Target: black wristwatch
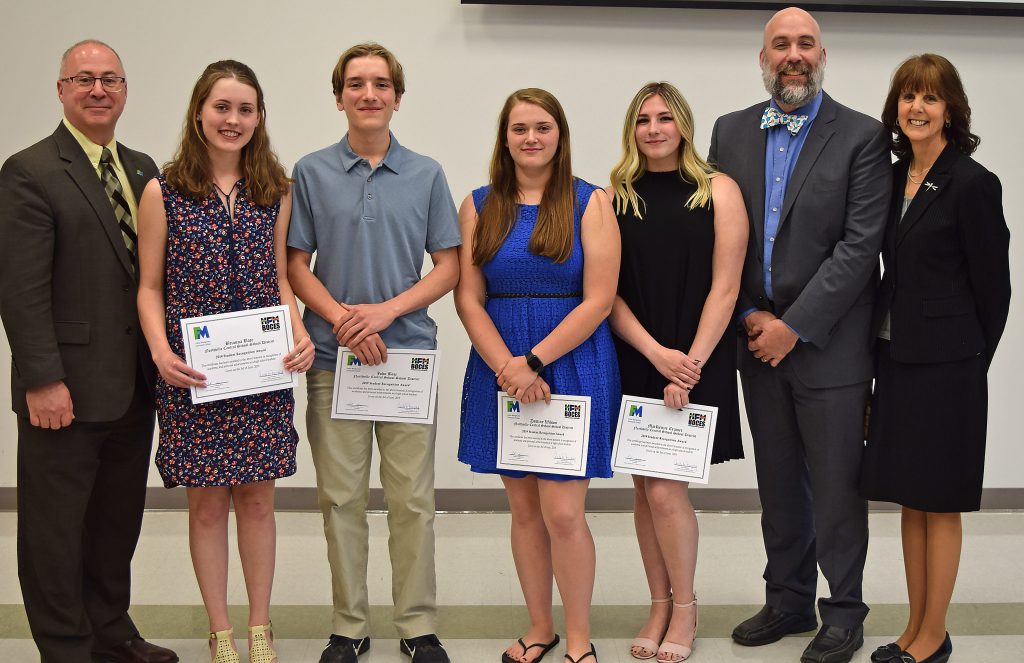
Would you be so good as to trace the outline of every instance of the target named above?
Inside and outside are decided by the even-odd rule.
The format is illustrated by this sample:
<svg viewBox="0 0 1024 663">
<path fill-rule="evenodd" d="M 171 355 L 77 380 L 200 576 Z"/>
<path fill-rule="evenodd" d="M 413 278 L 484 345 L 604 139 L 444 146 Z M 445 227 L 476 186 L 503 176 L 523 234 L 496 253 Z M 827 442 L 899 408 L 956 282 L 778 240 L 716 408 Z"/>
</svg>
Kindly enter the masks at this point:
<svg viewBox="0 0 1024 663">
<path fill-rule="evenodd" d="M 544 363 L 535 355 L 531 352 L 527 351 L 524 356 L 526 360 L 529 367 L 537 373 L 540 373 L 544 368 Z"/>
</svg>

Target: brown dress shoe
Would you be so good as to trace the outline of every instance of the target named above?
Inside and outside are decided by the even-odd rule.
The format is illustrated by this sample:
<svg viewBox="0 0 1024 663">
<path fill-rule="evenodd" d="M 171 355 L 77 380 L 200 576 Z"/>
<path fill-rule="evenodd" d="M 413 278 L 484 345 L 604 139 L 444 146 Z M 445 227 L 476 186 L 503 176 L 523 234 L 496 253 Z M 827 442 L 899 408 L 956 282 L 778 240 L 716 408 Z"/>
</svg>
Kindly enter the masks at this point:
<svg viewBox="0 0 1024 663">
<path fill-rule="evenodd" d="M 139 637 L 94 653 L 93 658 L 94 663 L 178 663 L 179 658 L 174 651 L 148 642 Z"/>
</svg>

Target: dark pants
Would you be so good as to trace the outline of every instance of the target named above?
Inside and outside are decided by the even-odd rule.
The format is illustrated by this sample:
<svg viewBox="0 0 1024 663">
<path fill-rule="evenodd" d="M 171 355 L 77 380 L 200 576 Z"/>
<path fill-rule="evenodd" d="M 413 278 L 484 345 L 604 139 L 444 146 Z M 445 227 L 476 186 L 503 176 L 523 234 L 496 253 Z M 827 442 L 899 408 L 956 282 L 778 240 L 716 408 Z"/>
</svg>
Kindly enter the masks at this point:
<svg viewBox="0 0 1024 663">
<path fill-rule="evenodd" d="M 813 615 L 818 566 L 828 582 L 831 596 L 817 602 L 823 624 L 851 628 L 861 624 L 869 611 L 862 599 L 862 581 L 868 538 L 866 502 L 858 495 L 858 479 L 864 447 L 863 420 L 871 382 L 821 389 L 810 389 L 798 379 L 787 360 L 773 369 L 765 365 L 753 375 L 741 375 L 746 410 L 752 433 L 759 492 L 762 505 L 762 528 L 767 558 L 765 573 L 767 604 L 785 612 Z"/>
<path fill-rule="evenodd" d="M 26 614 L 43 663 L 90 663 L 92 652 L 139 636 L 128 614 L 131 578 L 130 565 L 140 533 L 152 442 L 154 418 L 151 399 L 139 379 L 134 398 L 126 413 L 117 421 L 97 423 L 72 422 L 72 426 L 55 431 L 33 427 L 26 418 L 18 417 L 18 568 Z"/>
</svg>

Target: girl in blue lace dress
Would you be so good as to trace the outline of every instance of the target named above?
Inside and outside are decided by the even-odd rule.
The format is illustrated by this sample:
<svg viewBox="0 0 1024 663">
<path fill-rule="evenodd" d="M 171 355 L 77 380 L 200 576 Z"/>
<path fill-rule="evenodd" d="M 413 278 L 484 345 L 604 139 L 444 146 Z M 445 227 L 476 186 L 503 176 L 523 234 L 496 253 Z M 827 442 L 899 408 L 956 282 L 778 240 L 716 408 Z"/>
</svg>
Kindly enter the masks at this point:
<svg viewBox="0 0 1024 663">
<path fill-rule="evenodd" d="M 552 575 L 556 578 L 565 610 L 567 660 L 597 663 L 589 632 L 589 614 L 595 571 L 595 546 L 584 516 L 584 501 L 590 477 L 610 477 L 610 448 L 621 394 L 615 352 L 607 321 L 615 295 L 620 252 L 617 224 L 605 192 L 572 176 L 567 122 L 559 102 L 547 91 L 531 88 L 512 93 L 502 110 L 491 165 L 489 186 L 474 191 L 462 204 L 460 215 L 464 244 L 460 248 L 461 280 L 455 292 L 456 306 L 473 344 L 464 384 L 459 458 L 476 472 L 501 474 L 512 512 L 512 551 L 531 622 L 528 632 L 501 655 L 504 662 L 536 661 L 558 643 L 551 615 Z M 590 438 L 586 477 L 576 477 L 497 470 L 497 391 L 503 391 L 525 404 L 550 399 L 551 393 L 591 396 Z"/>
<path fill-rule="evenodd" d="M 238 662 L 227 610 L 227 530 L 229 505 L 234 502 L 238 533 L 238 545 L 250 603 L 249 623 L 250 661 L 277 662 L 270 631 L 269 608 L 275 556 L 274 480 L 294 473 L 297 435 L 293 425 L 293 397 L 290 389 L 193 405 L 188 388 L 205 385 L 205 377 L 184 362 L 180 318 L 288 304 L 297 345 L 282 360 L 287 371 L 305 371 L 311 365 L 314 353 L 286 278 L 285 243 L 291 202 L 288 178 L 269 145 L 262 91 L 250 67 L 230 60 L 209 64 L 194 87 L 178 151 L 161 176 L 148 184 L 139 205 L 140 319 L 158 371 L 157 402 L 160 432 L 156 462 L 166 486 L 185 485 L 189 507 L 190 548 L 199 586 L 209 618 L 211 656 L 215 663 Z"/>
</svg>

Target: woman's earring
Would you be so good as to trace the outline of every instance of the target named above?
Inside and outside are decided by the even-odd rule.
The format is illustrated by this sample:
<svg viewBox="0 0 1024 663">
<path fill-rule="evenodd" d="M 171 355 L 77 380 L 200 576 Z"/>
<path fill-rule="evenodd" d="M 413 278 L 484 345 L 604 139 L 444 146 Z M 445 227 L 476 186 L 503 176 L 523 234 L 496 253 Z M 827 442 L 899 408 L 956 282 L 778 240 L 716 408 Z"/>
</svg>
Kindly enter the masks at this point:
<svg viewBox="0 0 1024 663">
<path fill-rule="evenodd" d="M 945 123 L 945 128 L 949 128 L 951 126 L 951 122 L 948 120 L 946 120 Z"/>
</svg>

